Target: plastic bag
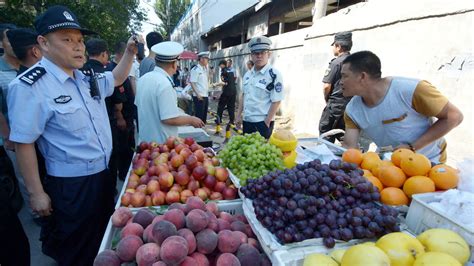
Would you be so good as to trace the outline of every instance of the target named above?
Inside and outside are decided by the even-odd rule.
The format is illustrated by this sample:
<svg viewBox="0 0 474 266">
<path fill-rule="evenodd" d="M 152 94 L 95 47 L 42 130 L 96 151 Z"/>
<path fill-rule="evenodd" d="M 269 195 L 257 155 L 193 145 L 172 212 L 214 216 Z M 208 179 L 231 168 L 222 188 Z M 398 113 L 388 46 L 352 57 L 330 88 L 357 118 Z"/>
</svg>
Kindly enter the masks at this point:
<svg viewBox="0 0 474 266">
<path fill-rule="evenodd" d="M 460 172 L 459 177 L 459 182 L 457 188 L 461 191 L 465 191 L 469 192 L 474 193 L 474 159 L 465 159 L 465 160 L 457 164 L 457 167 Z"/>
</svg>

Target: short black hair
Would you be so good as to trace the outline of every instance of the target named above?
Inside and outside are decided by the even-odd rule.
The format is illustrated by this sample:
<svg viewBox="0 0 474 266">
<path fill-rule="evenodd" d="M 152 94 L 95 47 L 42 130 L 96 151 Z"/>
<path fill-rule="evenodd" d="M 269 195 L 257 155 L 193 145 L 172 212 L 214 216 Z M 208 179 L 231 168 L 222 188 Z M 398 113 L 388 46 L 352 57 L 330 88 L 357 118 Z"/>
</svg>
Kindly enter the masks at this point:
<svg viewBox="0 0 474 266">
<path fill-rule="evenodd" d="M 352 41 L 335 41 L 334 45 L 339 45 L 344 52 L 349 52 L 351 49 L 353 44 Z"/>
<path fill-rule="evenodd" d="M 13 24 L 9 23 L 0 23 L 0 32 L 1 36 L 0 37 L 0 41 L 4 41 L 2 40 L 7 36 L 4 34 L 6 30 L 17 29 L 17 26 Z"/>
<path fill-rule="evenodd" d="M 148 49 L 151 50 L 151 47 L 163 41 L 163 38 L 159 33 L 155 32 L 151 32 L 146 35 L 146 41 Z"/>
<path fill-rule="evenodd" d="M 219 64 L 219 66 L 223 64 L 224 65 L 228 64 L 227 63 L 227 61 L 225 60 L 220 60 L 218 66 Z"/>
<path fill-rule="evenodd" d="M 114 53 L 117 54 L 123 54 L 127 46 L 128 45 L 124 42 L 117 42 L 114 47 Z"/>
<path fill-rule="evenodd" d="M 89 56 L 97 56 L 104 52 L 108 51 L 108 47 L 107 42 L 101 39 L 96 38 L 92 38 L 86 42 L 86 50 Z"/>
<path fill-rule="evenodd" d="M 354 72 L 359 72 L 357 73 L 365 72 L 369 74 L 373 78 L 380 78 L 382 73 L 381 72 L 381 62 L 379 58 L 375 54 L 370 51 L 361 51 L 352 54 L 345 58 L 342 64 L 350 64 L 350 70 Z"/>
</svg>

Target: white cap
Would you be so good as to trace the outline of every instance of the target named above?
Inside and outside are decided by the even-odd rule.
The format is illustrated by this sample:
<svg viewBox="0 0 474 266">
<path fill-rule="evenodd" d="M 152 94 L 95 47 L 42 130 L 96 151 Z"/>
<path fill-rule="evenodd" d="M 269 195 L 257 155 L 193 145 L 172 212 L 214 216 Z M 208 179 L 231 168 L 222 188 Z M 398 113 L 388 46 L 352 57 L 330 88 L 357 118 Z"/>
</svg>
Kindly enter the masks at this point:
<svg viewBox="0 0 474 266">
<path fill-rule="evenodd" d="M 151 52 L 152 50 L 155 54 L 155 60 L 163 62 L 172 62 L 179 59 L 179 57 L 184 50 L 184 48 L 180 43 L 169 41 L 165 41 L 167 42 L 162 42 L 155 45 L 151 47 Z"/>
<path fill-rule="evenodd" d="M 209 58 L 210 56 L 210 52 L 208 51 L 204 51 L 199 53 L 198 54 L 199 59 L 201 57 Z"/>
<path fill-rule="evenodd" d="M 272 43 L 270 39 L 265 36 L 256 36 L 258 37 L 254 37 L 249 41 L 248 46 L 251 52 L 255 52 L 267 50 L 270 50 L 270 47 Z"/>
</svg>

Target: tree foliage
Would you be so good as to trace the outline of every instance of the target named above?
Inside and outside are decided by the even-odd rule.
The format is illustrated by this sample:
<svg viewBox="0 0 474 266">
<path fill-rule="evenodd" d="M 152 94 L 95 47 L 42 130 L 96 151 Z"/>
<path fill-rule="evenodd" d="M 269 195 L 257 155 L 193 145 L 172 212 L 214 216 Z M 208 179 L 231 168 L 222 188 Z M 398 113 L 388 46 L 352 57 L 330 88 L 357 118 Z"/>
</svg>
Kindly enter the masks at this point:
<svg viewBox="0 0 474 266">
<path fill-rule="evenodd" d="M 178 23 L 180 19 L 185 13 L 190 4 L 190 0 L 157 0 L 155 6 L 155 12 L 162 22 L 162 23 L 158 28 L 158 32 L 162 35 L 164 39 L 169 39 L 169 36 Z"/>
<path fill-rule="evenodd" d="M 142 22 L 146 19 L 146 14 L 139 6 L 139 0 L 7 0 L 6 5 L 0 8 L 0 23 L 12 23 L 24 27 L 32 27 L 34 19 L 36 16 L 46 10 L 49 6 L 56 5 L 64 5 L 71 9 L 77 17 L 82 27 L 92 30 L 98 33 L 99 37 L 107 41 L 111 49 L 116 42 L 125 41 L 129 38 L 131 31 L 140 31 Z"/>
</svg>

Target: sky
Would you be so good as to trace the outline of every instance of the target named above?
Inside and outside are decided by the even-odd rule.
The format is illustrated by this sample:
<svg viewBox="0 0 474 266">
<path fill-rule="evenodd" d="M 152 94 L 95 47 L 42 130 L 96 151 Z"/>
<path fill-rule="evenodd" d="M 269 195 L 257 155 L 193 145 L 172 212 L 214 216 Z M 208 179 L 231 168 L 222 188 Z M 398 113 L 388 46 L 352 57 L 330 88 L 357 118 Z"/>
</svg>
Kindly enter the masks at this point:
<svg viewBox="0 0 474 266">
<path fill-rule="evenodd" d="M 142 23 L 142 29 L 139 33 L 145 38 L 147 34 L 155 29 L 157 25 L 161 24 L 161 20 L 158 17 L 154 11 L 154 6 L 155 0 L 140 0 L 140 7 L 146 10 L 147 18 L 147 20 Z M 145 45 L 145 50 L 147 50 L 146 47 Z"/>
</svg>

